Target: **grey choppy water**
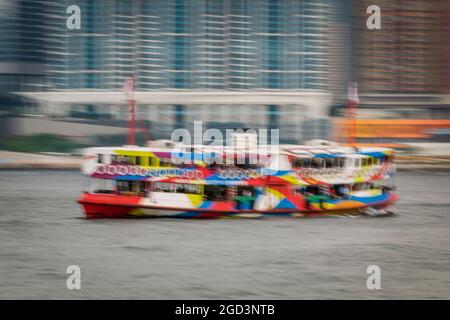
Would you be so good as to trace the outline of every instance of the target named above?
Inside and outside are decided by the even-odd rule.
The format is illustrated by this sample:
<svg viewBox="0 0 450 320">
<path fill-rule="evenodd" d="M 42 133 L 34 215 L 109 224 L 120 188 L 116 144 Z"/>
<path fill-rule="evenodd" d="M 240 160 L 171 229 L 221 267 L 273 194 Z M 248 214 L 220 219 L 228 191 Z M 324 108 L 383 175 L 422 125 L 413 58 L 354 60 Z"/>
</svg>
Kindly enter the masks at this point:
<svg viewBox="0 0 450 320">
<path fill-rule="evenodd" d="M 0 176 L 0 298 L 7 299 L 25 298 L 36 299 L 106 298 L 155 299 L 259 299 L 302 299 L 437 298 L 450 298 L 450 172 L 411 172 L 398 174 L 397 183 L 401 197 L 396 216 L 385 218 L 342 218 L 237 220 L 85 220 L 75 200 L 83 186 L 83 178 L 78 172 L 48 171 L 1 171 Z M 366 267 L 372 264 L 380 265 L 382 272 L 382 290 L 368 290 L 366 286 Z M 80 265 L 82 274 L 81 280 L 82 290 L 66 290 L 67 265 Z"/>
</svg>

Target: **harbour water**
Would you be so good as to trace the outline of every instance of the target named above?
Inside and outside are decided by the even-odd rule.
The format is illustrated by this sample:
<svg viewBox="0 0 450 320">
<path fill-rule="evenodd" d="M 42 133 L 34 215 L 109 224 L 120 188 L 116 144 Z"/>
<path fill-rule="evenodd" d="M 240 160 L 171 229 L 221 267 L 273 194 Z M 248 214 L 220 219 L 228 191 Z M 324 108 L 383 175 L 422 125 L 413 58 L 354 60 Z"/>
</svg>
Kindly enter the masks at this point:
<svg viewBox="0 0 450 320">
<path fill-rule="evenodd" d="M 293 218 L 207 220 L 182 220 L 160 219 L 134 220 L 86 220 L 75 200 L 83 188 L 84 178 L 77 171 L 0 171 L 0 299 L 102 299 L 355 299 L 407 299 L 414 298 L 433 299 L 450 298 L 450 172 L 399 172 L 395 180 L 401 198 L 394 216 L 374 218 L 367 217 Z M 77 264 L 81 269 L 81 290 L 68 290 L 66 286 L 66 267 Z M 366 285 L 367 275 L 366 270 L 369 265 L 378 265 L 381 269 L 381 290 L 369 290 Z"/>
</svg>

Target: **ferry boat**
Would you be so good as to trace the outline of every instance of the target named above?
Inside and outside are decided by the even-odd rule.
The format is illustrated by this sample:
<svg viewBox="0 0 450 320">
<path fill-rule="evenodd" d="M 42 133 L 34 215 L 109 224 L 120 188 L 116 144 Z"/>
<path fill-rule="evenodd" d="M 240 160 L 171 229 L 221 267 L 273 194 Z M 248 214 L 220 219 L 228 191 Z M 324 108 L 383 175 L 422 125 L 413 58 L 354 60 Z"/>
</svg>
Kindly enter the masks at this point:
<svg viewBox="0 0 450 320">
<path fill-rule="evenodd" d="M 185 218 L 199 218 L 285 216 L 299 217 L 332 214 L 370 212 L 381 213 L 390 212 L 390 206 L 398 200 L 392 181 L 395 170 L 393 149 L 373 147 L 355 147 L 352 139 L 347 147 L 324 141 L 313 141 L 307 145 L 258 145 L 258 136 L 253 133 L 238 131 L 231 133 L 231 146 L 203 145 L 187 145 L 166 140 L 153 141 L 146 147 L 136 147 L 134 124 L 135 120 L 134 77 L 129 77 L 124 86 L 130 113 L 128 145 L 120 147 L 107 147 L 87 148 L 81 169 L 87 178 L 87 189 L 78 200 L 88 218 L 164 217 Z M 356 83 L 349 87 L 349 118 L 351 122 L 358 101 Z M 391 187 L 384 184 L 391 179 Z M 351 131 L 348 137 L 353 138 Z"/>
<path fill-rule="evenodd" d="M 87 188 L 79 199 L 87 218 L 167 217 L 180 218 L 209 218 L 232 217 L 248 218 L 270 216 L 283 216 L 298 217 L 371 212 L 386 213 L 398 199 L 392 180 L 395 173 L 394 150 L 387 148 L 341 146 L 330 143 L 323 143 L 308 145 L 279 145 L 276 150 L 267 151 L 270 146 L 248 146 L 241 148 L 234 146 L 177 145 L 170 141 L 155 141 L 144 147 L 131 146 L 87 148 L 81 169 L 88 179 Z"/>
</svg>

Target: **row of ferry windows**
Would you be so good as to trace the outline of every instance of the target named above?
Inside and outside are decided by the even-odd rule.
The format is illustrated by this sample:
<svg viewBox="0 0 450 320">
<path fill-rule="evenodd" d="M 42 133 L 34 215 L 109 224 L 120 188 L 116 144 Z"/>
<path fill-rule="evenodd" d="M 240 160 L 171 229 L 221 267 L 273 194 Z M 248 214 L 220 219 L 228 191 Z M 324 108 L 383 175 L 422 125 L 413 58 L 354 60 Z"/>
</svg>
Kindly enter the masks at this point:
<svg viewBox="0 0 450 320">
<path fill-rule="evenodd" d="M 194 194 L 202 194 L 202 186 L 194 184 L 185 184 L 157 182 L 150 184 L 143 181 L 117 181 L 117 191 L 122 192 L 137 192 L 137 193 L 150 191 L 161 192 L 185 193 Z"/>
<path fill-rule="evenodd" d="M 217 201 L 226 200 L 233 200 L 235 196 L 242 196 L 246 194 L 250 196 L 254 196 L 254 187 L 245 186 L 229 187 L 221 185 L 208 185 L 186 184 L 181 184 L 158 182 L 151 183 L 140 181 L 117 181 L 117 187 L 116 191 L 121 194 L 136 195 L 145 196 L 148 191 L 158 192 L 177 193 L 190 194 L 203 195 L 205 200 L 213 200 Z M 235 191 L 227 193 L 228 188 L 230 188 Z M 105 190 L 97 190 L 98 192 L 112 192 Z"/>
<path fill-rule="evenodd" d="M 138 156 L 116 155 L 110 155 L 110 159 L 109 163 L 106 154 L 97 154 L 97 163 L 106 164 L 104 163 L 117 164 L 137 165 L 146 166 L 156 166 L 167 167 L 172 166 L 171 158 L 162 158 L 143 156 Z"/>
<path fill-rule="evenodd" d="M 381 163 L 393 161 L 391 155 L 378 158 L 371 157 L 359 158 L 347 158 L 343 157 L 327 158 L 297 158 L 293 160 L 293 168 L 344 168 L 346 165 L 346 161 L 352 160 L 351 167 L 363 167 L 375 165 L 379 165 Z M 112 155 L 110 155 L 110 164 L 126 164 L 131 165 L 154 166 L 169 167 L 173 166 L 172 162 L 170 158 L 162 158 L 142 156 Z M 98 154 L 97 161 L 99 163 L 108 163 L 106 156 L 106 154 Z"/>
<path fill-rule="evenodd" d="M 385 156 L 380 158 L 369 157 L 365 158 L 346 158 L 342 157 L 328 158 L 298 158 L 293 160 L 293 167 L 296 168 L 345 168 L 347 161 L 352 161 L 350 166 L 355 167 L 363 167 L 375 165 L 386 162 L 391 160 L 389 156 Z"/>
<path fill-rule="evenodd" d="M 147 182 L 141 181 L 117 181 L 117 192 L 124 192 L 145 193 L 149 191 L 162 192 L 176 193 L 195 194 L 202 194 L 202 185 L 190 184 L 183 184 L 165 183 L 155 182 L 151 184 Z"/>
<path fill-rule="evenodd" d="M 171 158 L 158 157 L 138 156 L 116 155 L 110 155 L 110 161 L 108 161 L 108 154 L 97 154 L 97 163 L 102 164 L 125 164 L 130 165 L 153 166 L 170 167 L 174 166 Z M 248 169 L 255 168 L 263 166 L 262 164 L 250 164 L 251 160 L 247 157 L 240 163 L 234 163 L 231 165 L 225 163 L 221 164 L 218 164 L 214 162 L 207 167 L 217 169 L 233 166 Z M 176 165 L 179 166 L 184 166 L 182 165 Z"/>
</svg>

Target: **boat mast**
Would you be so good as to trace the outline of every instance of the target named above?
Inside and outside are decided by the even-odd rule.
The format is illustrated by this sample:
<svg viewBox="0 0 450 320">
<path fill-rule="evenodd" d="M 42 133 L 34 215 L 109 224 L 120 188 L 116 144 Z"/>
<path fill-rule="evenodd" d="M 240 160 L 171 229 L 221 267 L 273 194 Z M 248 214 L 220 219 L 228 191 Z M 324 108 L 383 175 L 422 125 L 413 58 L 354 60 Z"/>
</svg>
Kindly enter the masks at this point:
<svg viewBox="0 0 450 320">
<path fill-rule="evenodd" d="M 134 94 L 135 80 L 134 76 L 131 76 L 125 81 L 124 90 L 128 101 L 130 117 L 129 119 L 128 126 L 127 145 L 135 146 L 136 144 L 135 129 L 135 115 L 136 101 L 134 97 Z"/>
<path fill-rule="evenodd" d="M 359 102 L 358 94 L 357 89 L 357 82 L 350 82 L 348 89 L 348 99 L 346 116 L 347 130 L 347 143 L 351 146 L 355 146 L 356 142 L 356 113 Z"/>
</svg>

